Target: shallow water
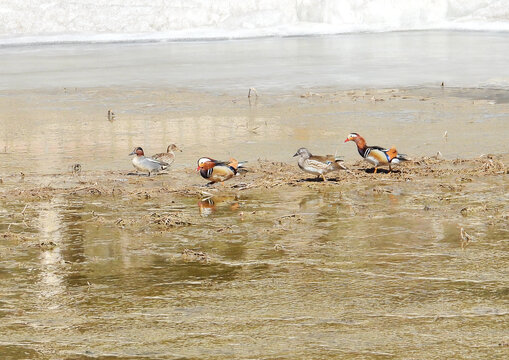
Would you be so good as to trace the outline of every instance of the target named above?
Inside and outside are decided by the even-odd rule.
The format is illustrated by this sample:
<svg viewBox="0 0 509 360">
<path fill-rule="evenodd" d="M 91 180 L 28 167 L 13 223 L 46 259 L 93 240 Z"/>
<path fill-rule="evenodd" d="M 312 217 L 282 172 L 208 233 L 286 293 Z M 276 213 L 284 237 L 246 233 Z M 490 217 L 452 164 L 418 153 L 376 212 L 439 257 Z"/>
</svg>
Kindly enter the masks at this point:
<svg viewBox="0 0 509 360">
<path fill-rule="evenodd" d="M 23 234 L 28 239 L 4 238 L 0 242 L 2 257 L 0 264 L 0 353 L 11 358 L 81 358 L 107 356 L 126 358 L 338 358 L 482 358 L 503 358 L 508 354 L 507 309 L 507 273 L 508 229 L 499 212 L 507 211 L 509 187 L 504 176 L 467 183 L 463 192 L 440 190 L 433 178 L 417 182 L 391 182 L 389 178 L 374 180 L 377 185 L 362 183 L 331 187 L 289 187 L 202 199 L 170 195 L 157 199 L 127 196 L 112 198 L 60 195 L 42 201 L 1 201 L 0 233 L 7 231 Z M 153 213 L 182 213 L 192 224 L 187 226 L 157 227 L 140 217 Z M 459 226 L 464 226 L 477 239 L 462 251 L 459 243 Z M 186 248 L 207 253 L 208 262 L 193 261 L 181 255 Z M 472 207 L 487 205 L 487 210 L 463 214 L 459 211 L 466 204 Z"/>
<path fill-rule="evenodd" d="M 233 95 L 217 95 L 195 92 L 180 92 L 162 88 L 92 88 L 2 92 L 0 98 L 0 162 L 0 177 L 34 173 L 40 174 L 69 172 L 73 164 L 80 163 L 83 170 L 132 170 L 129 154 L 135 146 L 142 146 L 147 155 L 165 151 L 169 143 L 176 143 L 183 151 L 178 153 L 173 169 L 195 168 L 197 159 L 203 156 L 224 159 L 232 157 L 253 162 L 259 158 L 285 162 L 294 161 L 292 156 L 299 147 L 307 147 L 314 154 L 335 154 L 349 161 L 358 160 L 359 156 L 353 143 L 343 143 L 347 135 L 354 131 L 364 136 L 370 145 L 388 146 L 396 145 L 399 151 L 412 157 L 435 155 L 439 150 L 445 158 L 471 158 L 490 153 L 500 154 L 509 152 L 509 145 L 506 138 L 509 131 L 509 104 L 503 100 L 509 98 L 509 92 L 501 90 L 441 89 L 376 90 L 296 92 L 273 95 L 262 94 L 249 100 L 244 93 Z M 114 110 L 115 119 L 108 122 L 107 109 Z"/>
</svg>

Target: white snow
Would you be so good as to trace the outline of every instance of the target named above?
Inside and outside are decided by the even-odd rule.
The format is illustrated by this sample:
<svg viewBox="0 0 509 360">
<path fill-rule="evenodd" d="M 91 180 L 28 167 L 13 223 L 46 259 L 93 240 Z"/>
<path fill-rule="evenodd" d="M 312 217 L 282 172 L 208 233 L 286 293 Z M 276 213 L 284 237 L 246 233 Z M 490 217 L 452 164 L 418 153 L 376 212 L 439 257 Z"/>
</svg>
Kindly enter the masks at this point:
<svg viewBox="0 0 509 360">
<path fill-rule="evenodd" d="M 509 2 L 505 0 L 278 0 L 79 0 L 1 0 L 0 5 L 0 45 L 79 42 L 154 41 L 228 39 L 271 36 L 294 36 L 317 35 L 357 32 L 374 32 L 434 29 L 503 31 L 509 31 Z"/>
</svg>

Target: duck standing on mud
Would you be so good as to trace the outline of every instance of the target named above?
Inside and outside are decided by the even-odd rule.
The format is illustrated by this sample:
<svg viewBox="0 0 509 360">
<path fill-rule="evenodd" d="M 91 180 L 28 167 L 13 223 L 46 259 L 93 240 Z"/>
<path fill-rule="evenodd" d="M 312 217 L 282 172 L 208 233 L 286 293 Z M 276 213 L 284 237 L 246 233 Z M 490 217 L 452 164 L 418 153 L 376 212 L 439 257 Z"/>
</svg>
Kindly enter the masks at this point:
<svg viewBox="0 0 509 360">
<path fill-rule="evenodd" d="M 396 165 L 403 161 L 411 160 L 404 154 L 399 154 L 394 146 L 388 149 L 377 146 L 367 146 L 365 139 L 357 133 L 350 133 L 344 142 L 353 141 L 356 143 L 357 147 L 359 153 L 363 158 L 374 166 L 374 173 L 376 173 L 379 166 L 389 165 L 389 171 L 392 171 L 392 166 Z"/>
<path fill-rule="evenodd" d="M 327 181 L 324 175 L 330 172 L 343 169 L 343 170 L 347 170 L 345 166 L 341 164 L 342 160 L 338 159 L 331 155 L 322 156 L 318 156 L 312 155 L 308 149 L 304 148 L 299 148 L 293 157 L 299 156 L 298 162 L 298 166 L 304 171 L 313 175 L 317 175 L 317 178 L 322 177 L 323 181 Z"/>
<path fill-rule="evenodd" d="M 215 160 L 207 157 L 203 157 L 198 160 L 198 166 L 196 170 L 199 171 L 201 176 L 206 179 L 210 181 L 209 185 L 218 182 L 223 182 L 231 178 L 237 174 L 239 168 L 242 167 L 243 163 L 239 163 L 236 159 L 231 158 L 228 162 Z"/>
<path fill-rule="evenodd" d="M 151 158 L 165 163 L 169 166 L 171 166 L 175 159 L 175 151 L 178 151 L 183 152 L 174 144 L 170 144 L 167 148 L 167 152 L 165 153 L 159 153 L 152 156 L 151 157 Z"/>
<path fill-rule="evenodd" d="M 148 172 L 148 176 L 151 176 L 152 173 L 156 173 L 167 168 L 170 165 L 160 160 L 153 159 L 149 157 L 145 157 L 143 149 L 141 147 L 137 147 L 128 155 L 136 155 L 132 160 L 133 165 L 137 171 Z"/>
</svg>

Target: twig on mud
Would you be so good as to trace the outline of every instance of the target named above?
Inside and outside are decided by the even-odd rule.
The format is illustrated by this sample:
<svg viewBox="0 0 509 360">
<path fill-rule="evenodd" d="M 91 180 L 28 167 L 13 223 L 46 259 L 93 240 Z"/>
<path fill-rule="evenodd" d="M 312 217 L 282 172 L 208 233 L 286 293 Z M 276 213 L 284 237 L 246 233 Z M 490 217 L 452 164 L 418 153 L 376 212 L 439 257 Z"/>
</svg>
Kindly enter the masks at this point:
<svg viewBox="0 0 509 360">
<path fill-rule="evenodd" d="M 115 116 L 116 116 L 114 112 L 110 109 L 108 109 L 107 116 L 108 121 L 112 122 L 113 121 L 115 120 Z"/>
<path fill-rule="evenodd" d="M 68 193 L 73 194 L 75 194 L 80 191 L 89 190 L 92 192 L 90 193 L 102 194 L 102 192 L 93 185 L 92 186 L 88 186 L 79 188 L 73 189 Z"/>
<path fill-rule="evenodd" d="M 72 165 L 71 166 L 71 171 L 73 175 L 77 175 L 81 173 L 82 168 L 81 164 L 77 163 L 76 163 Z"/>
<path fill-rule="evenodd" d="M 235 188 L 239 190 L 246 190 L 254 187 L 257 185 L 253 184 L 240 183 L 232 186 L 232 188 Z"/>
<path fill-rule="evenodd" d="M 463 227 L 462 227 L 460 231 L 461 243 L 461 248 L 464 250 L 470 243 L 470 242 L 474 241 L 474 238 L 465 231 Z"/>
<path fill-rule="evenodd" d="M 258 96 L 257 92 L 255 88 L 251 87 L 252 88 L 249 88 L 248 94 L 248 98 L 252 97 L 251 96 L 251 92 L 253 92 L 257 98 Z"/>
<path fill-rule="evenodd" d="M 165 215 L 160 214 L 156 213 L 150 214 L 150 223 L 170 228 L 193 225 L 192 221 L 188 221 L 188 218 L 179 213 L 169 213 Z"/>
<path fill-rule="evenodd" d="M 196 251 L 191 249 L 185 249 L 183 250 L 182 255 L 181 254 L 183 260 L 187 262 L 194 262 L 209 263 L 210 261 L 210 256 L 206 253 L 200 251 Z"/>
<path fill-rule="evenodd" d="M 287 218 L 293 218 L 297 217 L 297 214 L 290 214 L 288 215 L 284 215 L 276 218 L 275 220 L 279 220 Z"/>
</svg>

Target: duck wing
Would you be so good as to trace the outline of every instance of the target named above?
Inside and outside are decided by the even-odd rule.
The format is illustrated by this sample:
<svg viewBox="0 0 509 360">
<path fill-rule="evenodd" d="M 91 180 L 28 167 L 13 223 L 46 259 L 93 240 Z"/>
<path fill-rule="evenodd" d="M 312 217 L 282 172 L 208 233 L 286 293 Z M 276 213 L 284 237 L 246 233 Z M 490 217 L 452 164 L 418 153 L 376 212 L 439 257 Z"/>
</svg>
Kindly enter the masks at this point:
<svg viewBox="0 0 509 360">
<path fill-rule="evenodd" d="M 390 162 L 389 157 L 387 154 L 388 149 L 377 146 L 369 146 L 364 153 L 364 158 L 372 157 L 373 158 L 380 164 L 387 164 Z"/>
<path fill-rule="evenodd" d="M 158 153 L 153 155 L 149 158 L 156 159 L 157 159 L 164 156 L 168 154 L 169 153 Z"/>
<path fill-rule="evenodd" d="M 339 164 L 344 160 L 338 159 L 337 159 L 332 155 L 321 156 L 317 156 L 313 155 L 314 156 L 310 156 L 308 160 L 308 164 L 314 167 L 321 169 L 328 169 L 333 170 L 346 169 L 343 164 Z"/>
<path fill-rule="evenodd" d="M 215 182 L 221 181 L 219 182 L 221 182 L 229 179 L 235 175 L 236 173 L 236 169 L 230 166 L 226 165 L 216 165 L 207 171 L 207 176 L 205 177 Z"/>
<path fill-rule="evenodd" d="M 392 148 L 386 149 L 384 151 L 390 163 L 393 159 L 397 159 L 401 161 L 407 161 L 412 160 L 405 154 L 400 154 L 395 147 L 395 146 L 390 147 Z"/>
<path fill-rule="evenodd" d="M 164 169 L 169 166 L 169 164 L 163 161 L 149 157 L 145 157 L 145 161 L 149 162 L 148 163 L 156 165 L 156 164 L 161 166 Z"/>
<path fill-rule="evenodd" d="M 150 157 L 153 159 L 168 164 L 168 166 L 172 164 L 174 162 L 175 158 L 174 159 L 174 154 L 170 153 L 160 153 L 152 156 Z"/>
</svg>

